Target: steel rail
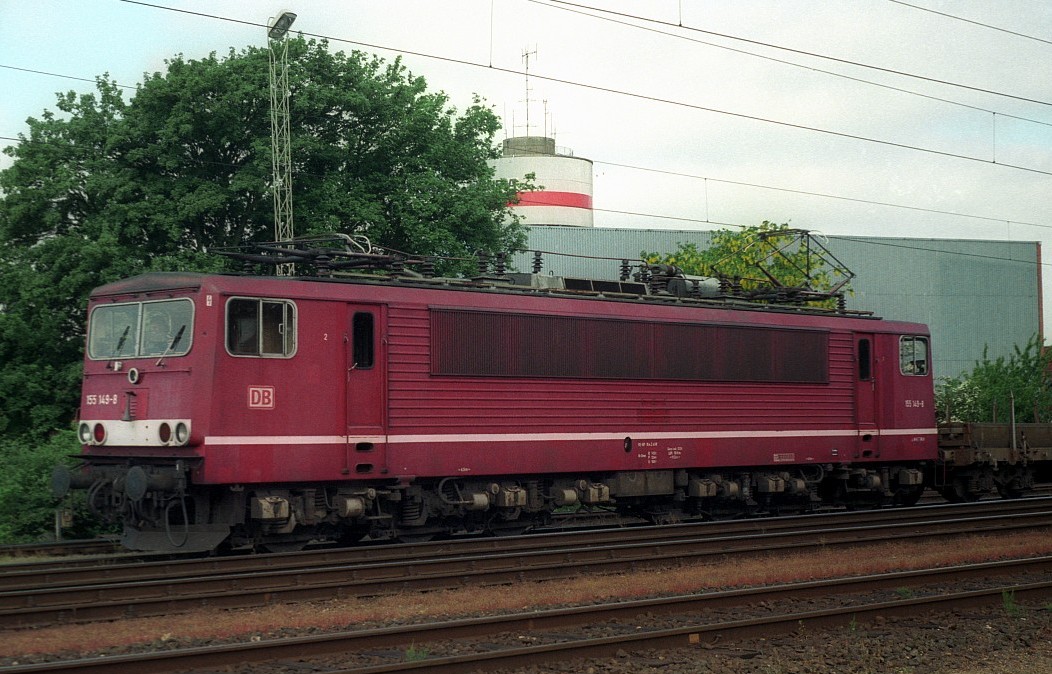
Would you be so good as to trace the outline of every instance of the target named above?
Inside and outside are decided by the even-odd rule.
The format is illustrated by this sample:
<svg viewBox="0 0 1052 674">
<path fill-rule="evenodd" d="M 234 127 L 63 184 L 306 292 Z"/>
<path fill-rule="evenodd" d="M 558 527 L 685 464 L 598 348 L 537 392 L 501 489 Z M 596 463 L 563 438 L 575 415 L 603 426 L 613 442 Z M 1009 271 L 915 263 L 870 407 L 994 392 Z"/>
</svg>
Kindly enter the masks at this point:
<svg viewBox="0 0 1052 674">
<path fill-rule="evenodd" d="M 245 608 L 273 604 L 368 596 L 404 591 L 418 591 L 574 577 L 586 573 L 605 573 L 700 561 L 732 554 L 736 555 L 901 540 L 975 533 L 1052 527 L 1052 513 L 1043 512 L 876 526 L 858 526 L 800 532 L 786 532 L 585 547 L 577 546 L 517 553 L 494 553 L 471 557 L 455 557 L 357 565 L 341 565 L 310 569 L 219 575 L 128 583 L 107 583 L 89 586 L 0 592 L 0 626 L 8 628 L 172 614 L 196 608 Z"/>
<path fill-rule="evenodd" d="M 415 644 L 474 639 L 501 633 L 524 633 L 564 628 L 579 628 L 615 620 L 630 620 L 640 616 L 664 616 L 743 607 L 763 603 L 915 587 L 1029 573 L 1052 572 L 1052 556 L 941 568 L 796 583 L 495 616 L 410 625 L 137 654 L 98 657 L 5 668 L 5 674 L 34 674 L 42 671 L 85 674 L 106 673 L 154 673 L 223 667 L 266 661 L 318 657 L 340 653 L 405 648 Z M 879 602 L 863 601 L 827 609 L 767 615 L 762 617 L 589 639 L 451 657 L 428 658 L 420 662 L 399 662 L 338 671 L 365 674 L 402 671 L 469 672 L 484 667 L 515 667 L 574 658 L 609 656 L 618 650 L 686 647 L 789 632 L 799 629 L 804 622 L 809 627 L 828 627 L 853 621 L 864 622 L 878 615 L 903 615 L 919 610 L 941 610 L 962 605 L 1001 602 L 1005 592 L 1012 592 L 1016 600 L 1052 597 L 1052 580 L 1048 580 Z"/>
<path fill-rule="evenodd" d="M 985 605 L 1002 602 L 1004 593 L 1010 592 L 1019 599 L 1046 599 L 1052 595 L 1052 582 L 1038 582 L 921 598 L 897 600 L 733 621 L 704 626 L 697 625 L 650 632 L 644 632 L 531 647 L 357 668 L 329 670 L 329 674 L 382 674 L 423 671 L 433 674 L 467 674 L 485 668 L 515 668 L 574 659 L 611 657 L 624 650 L 686 648 L 791 633 L 805 625 L 811 628 L 825 629 L 854 622 L 866 623 L 879 616 L 903 616 L 916 612 Z"/>
</svg>

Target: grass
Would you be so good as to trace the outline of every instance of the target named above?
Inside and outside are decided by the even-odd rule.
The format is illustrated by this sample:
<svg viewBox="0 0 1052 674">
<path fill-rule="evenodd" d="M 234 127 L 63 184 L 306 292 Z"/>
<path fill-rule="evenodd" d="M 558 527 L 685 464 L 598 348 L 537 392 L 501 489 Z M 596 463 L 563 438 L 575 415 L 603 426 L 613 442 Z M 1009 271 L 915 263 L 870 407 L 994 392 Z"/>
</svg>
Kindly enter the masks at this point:
<svg viewBox="0 0 1052 674">
<path fill-rule="evenodd" d="M 416 645 L 411 643 L 411 645 L 405 650 L 405 662 L 416 662 L 424 660 L 429 656 L 429 649 L 425 648 L 417 648 Z"/>
<path fill-rule="evenodd" d="M 1017 618 L 1021 617 L 1023 613 L 1023 609 L 1017 604 L 1014 591 L 1009 591 L 1007 590 L 1002 592 L 1002 604 L 1006 614 L 1012 618 Z"/>
<path fill-rule="evenodd" d="M 448 619 L 470 615 L 511 613 L 569 605 L 661 595 L 672 595 L 727 588 L 830 578 L 1052 554 L 1052 538 L 1047 530 L 1039 530 L 1025 537 L 1013 534 L 956 539 L 952 545 L 906 542 L 863 547 L 863 551 L 819 549 L 812 552 L 723 559 L 688 566 L 516 585 L 451 590 L 364 599 L 337 600 L 310 604 L 284 604 L 256 609 L 203 611 L 164 617 L 131 619 L 110 623 L 62 626 L 51 628 L 3 631 L 0 641 L 0 657 L 8 658 L 59 652 L 69 656 L 117 650 L 128 645 L 141 645 L 159 650 L 191 645 L 201 640 L 256 640 L 303 631 L 337 630 L 427 619 Z"/>
</svg>

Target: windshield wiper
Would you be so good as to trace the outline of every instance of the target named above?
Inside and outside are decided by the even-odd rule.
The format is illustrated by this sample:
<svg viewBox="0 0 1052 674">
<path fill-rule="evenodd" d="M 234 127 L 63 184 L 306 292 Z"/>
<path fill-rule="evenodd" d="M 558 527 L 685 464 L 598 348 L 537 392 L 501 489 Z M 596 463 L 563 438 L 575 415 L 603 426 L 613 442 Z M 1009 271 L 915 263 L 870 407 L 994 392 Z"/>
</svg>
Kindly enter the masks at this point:
<svg viewBox="0 0 1052 674">
<path fill-rule="evenodd" d="M 169 354 L 180 342 L 187 326 L 183 323 L 173 338 L 172 341 L 160 357 L 155 364 L 155 366 L 161 366 L 163 361 Z"/>
<path fill-rule="evenodd" d="M 131 325 L 126 326 L 119 339 L 113 352 L 110 357 L 110 359 L 118 358 L 127 339 Z"/>
</svg>

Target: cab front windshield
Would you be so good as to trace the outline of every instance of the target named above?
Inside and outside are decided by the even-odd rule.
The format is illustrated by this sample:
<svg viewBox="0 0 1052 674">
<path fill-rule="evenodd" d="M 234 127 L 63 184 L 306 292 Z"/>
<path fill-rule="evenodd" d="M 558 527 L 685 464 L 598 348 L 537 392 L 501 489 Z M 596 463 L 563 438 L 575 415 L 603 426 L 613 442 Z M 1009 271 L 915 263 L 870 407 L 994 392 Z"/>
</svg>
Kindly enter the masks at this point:
<svg viewBox="0 0 1052 674">
<path fill-rule="evenodd" d="M 88 334 L 88 356 L 92 359 L 110 359 L 161 356 L 178 356 L 187 353 L 191 347 L 193 305 L 189 298 L 157 301 L 127 303 L 98 306 L 91 313 Z"/>
</svg>

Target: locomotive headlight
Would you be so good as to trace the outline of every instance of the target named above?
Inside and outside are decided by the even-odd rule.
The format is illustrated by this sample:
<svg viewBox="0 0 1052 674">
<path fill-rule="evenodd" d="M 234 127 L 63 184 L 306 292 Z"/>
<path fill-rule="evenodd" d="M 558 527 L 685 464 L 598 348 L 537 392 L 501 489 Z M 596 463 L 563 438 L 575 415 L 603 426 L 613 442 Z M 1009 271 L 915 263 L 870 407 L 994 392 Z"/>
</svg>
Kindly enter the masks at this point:
<svg viewBox="0 0 1052 674">
<path fill-rule="evenodd" d="M 188 442 L 190 433 L 188 425 L 184 422 L 176 422 L 174 426 L 174 431 L 171 423 L 167 422 L 162 422 L 158 428 L 158 437 L 162 445 L 171 445 L 180 446 L 184 445 Z"/>
<path fill-rule="evenodd" d="M 92 438 L 95 444 L 101 445 L 105 443 L 107 435 L 105 426 L 101 423 L 96 423 L 92 430 Z"/>
<path fill-rule="evenodd" d="M 78 429 L 78 436 L 81 444 L 90 444 L 92 440 L 92 434 L 91 427 L 86 423 L 80 423 Z"/>
</svg>

